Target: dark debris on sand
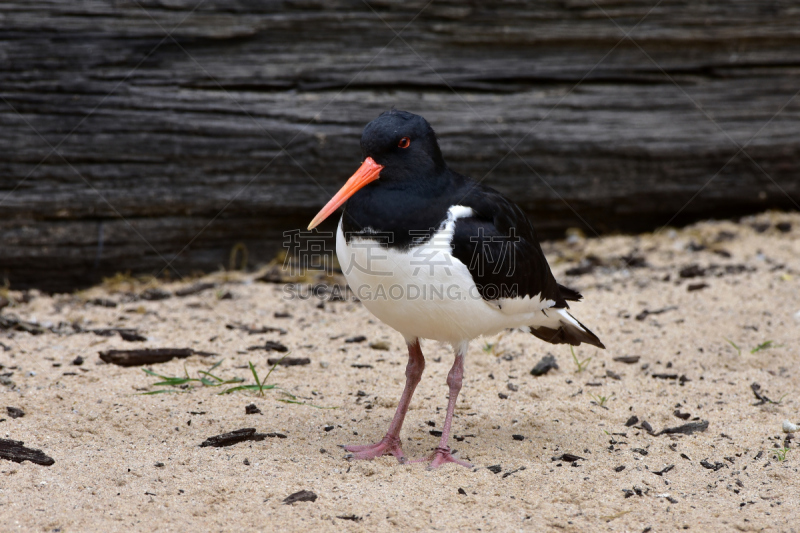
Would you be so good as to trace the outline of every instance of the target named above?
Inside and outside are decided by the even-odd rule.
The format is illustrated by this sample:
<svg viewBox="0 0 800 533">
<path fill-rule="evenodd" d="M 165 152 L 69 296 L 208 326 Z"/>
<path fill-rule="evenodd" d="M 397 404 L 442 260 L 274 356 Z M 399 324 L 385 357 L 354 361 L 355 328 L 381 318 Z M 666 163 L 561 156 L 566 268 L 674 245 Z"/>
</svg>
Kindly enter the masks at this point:
<svg viewBox="0 0 800 533">
<path fill-rule="evenodd" d="M 536 376 L 540 376 L 545 374 L 554 369 L 558 371 L 559 367 L 554 356 L 551 354 L 547 354 L 536 364 L 530 372 L 531 375 Z"/>
<path fill-rule="evenodd" d="M 23 441 L 19 441 L 6 439 L 0 439 L 0 458 L 19 463 L 25 461 L 29 461 L 44 466 L 52 466 L 56 461 L 39 450 L 25 447 Z"/>
<path fill-rule="evenodd" d="M 152 349 L 116 350 L 99 351 L 100 359 L 104 362 L 124 367 L 139 366 L 166 362 L 176 358 L 187 358 L 193 355 L 215 355 L 204 352 L 199 352 L 189 348 L 156 348 Z"/>
<path fill-rule="evenodd" d="M 709 422 L 706 420 L 702 420 L 697 422 L 691 422 L 680 426 L 662 429 L 660 432 L 653 434 L 657 436 L 665 434 L 677 434 L 690 435 L 696 432 L 705 432 L 709 426 Z"/>
<path fill-rule="evenodd" d="M 286 438 L 285 435 L 277 433 L 257 433 L 255 428 L 245 428 L 210 437 L 201 443 L 199 447 L 224 447 L 229 446 L 246 441 L 261 441 L 268 437 Z"/>
<path fill-rule="evenodd" d="M 585 460 L 585 458 L 573 454 L 567 453 L 557 456 L 552 457 L 550 461 L 563 461 L 572 463 L 581 460 Z"/>
<path fill-rule="evenodd" d="M 318 497 L 314 492 L 307 490 L 302 490 L 291 494 L 283 500 L 283 503 L 288 505 L 293 504 L 299 502 L 315 502 Z"/>
<path fill-rule="evenodd" d="M 268 358 L 267 361 L 269 365 L 288 366 L 300 366 L 309 365 L 311 362 L 310 358 L 296 358 L 285 357 L 281 358 Z"/>
</svg>

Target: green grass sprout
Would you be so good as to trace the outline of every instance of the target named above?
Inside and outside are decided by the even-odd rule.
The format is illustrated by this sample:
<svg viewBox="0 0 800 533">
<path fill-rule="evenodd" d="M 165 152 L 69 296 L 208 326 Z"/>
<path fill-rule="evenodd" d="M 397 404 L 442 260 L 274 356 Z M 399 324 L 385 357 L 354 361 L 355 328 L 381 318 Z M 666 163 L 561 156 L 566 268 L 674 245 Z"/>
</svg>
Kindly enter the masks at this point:
<svg viewBox="0 0 800 533">
<path fill-rule="evenodd" d="M 505 353 L 505 350 L 499 350 L 500 343 L 506 334 L 505 331 L 498 336 L 496 341 L 493 343 L 486 341 L 482 349 L 485 353 L 494 355 L 495 357 L 499 357 Z"/>
<path fill-rule="evenodd" d="M 570 350 L 572 355 L 573 360 L 577 368 L 575 372 L 579 373 L 585 370 L 592 358 L 590 357 L 581 361 L 579 361 L 576 355 L 572 346 L 570 346 Z"/>
<path fill-rule="evenodd" d="M 214 387 L 242 382 L 243 378 L 235 378 L 226 380 L 210 373 L 218 367 L 219 367 L 223 360 L 221 360 L 206 370 L 198 370 L 198 378 L 191 378 L 184 364 L 184 377 L 172 377 L 159 374 L 150 369 L 145 368 L 141 369 L 147 374 L 161 380 L 150 385 L 154 387 L 174 387 L 181 390 L 171 389 L 162 389 L 146 392 L 141 394 L 148 395 L 153 395 L 157 394 L 186 392 L 194 388 L 191 384 L 198 383 L 202 386 Z"/>
<path fill-rule="evenodd" d="M 726 337 L 723 337 L 726 341 L 736 349 L 739 356 L 741 356 L 742 351 L 740 347 L 735 343 L 731 340 Z"/>
<path fill-rule="evenodd" d="M 784 393 L 778 400 L 772 401 L 774 400 L 769 400 L 769 403 L 776 405 L 777 405 L 781 404 L 783 400 L 789 393 Z"/>
<path fill-rule="evenodd" d="M 771 348 L 776 348 L 784 346 L 782 345 L 775 345 L 773 340 L 768 340 L 758 345 L 749 352 L 752 354 L 754 354 L 760 351 L 765 350 Z"/>
<path fill-rule="evenodd" d="M 596 404 L 600 407 L 608 409 L 605 405 L 607 401 L 613 398 L 616 395 L 613 393 L 609 396 L 602 396 L 596 395 L 589 393 L 589 395 Z"/>
<path fill-rule="evenodd" d="M 266 382 L 274 370 L 284 358 L 288 356 L 292 352 L 288 352 L 273 364 L 268 373 L 263 380 L 260 380 L 254 365 L 248 360 L 249 367 L 253 375 L 255 381 L 255 385 L 243 385 L 227 389 L 219 394 L 227 394 L 233 392 L 247 390 L 258 391 L 259 395 L 263 396 L 263 391 L 273 389 L 277 387 L 276 385 L 266 385 Z"/>
<path fill-rule="evenodd" d="M 786 460 L 786 455 L 787 453 L 790 449 L 786 447 L 782 447 L 784 448 L 778 448 L 771 450 L 774 454 L 775 453 L 778 461 L 783 462 Z"/>
<path fill-rule="evenodd" d="M 184 364 L 184 377 L 172 377 L 159 374 L 150 369 L 142 368 L 145 373 L 160 380 L 150 386 L 157 387 L 173 387 L 166 389 L 161 389 L 140 393 L 146 395 L 187 392 L 197 388 L 194 384 L 202 386 L 213 387 L 243 383 L 243 378 L 224 379 L 211 372 L 221 365 L 221 360 L 206 370 L 198 370 L 198 378 L 191 378 Z M 276 400 L 286 403 L 305 405 L 320 409 L 336 409 L 336 407 L 325 407 L 302 401 L 298 397 L 279 387 L 275 384 L 267 384 L 269 377 L 282 360 L 292 352 L 289 352 L 271 366 L 270 370 L 264 378 L 260 379 L 255 366 L 251 361 L 247 362 L 256 384 L 239 385 L 225 389 L 218 394 L 222 395 L 240 391 L 254 391 L 263 396 L 265 390 L 275 389 L 285 396 Z"/>
</svg>

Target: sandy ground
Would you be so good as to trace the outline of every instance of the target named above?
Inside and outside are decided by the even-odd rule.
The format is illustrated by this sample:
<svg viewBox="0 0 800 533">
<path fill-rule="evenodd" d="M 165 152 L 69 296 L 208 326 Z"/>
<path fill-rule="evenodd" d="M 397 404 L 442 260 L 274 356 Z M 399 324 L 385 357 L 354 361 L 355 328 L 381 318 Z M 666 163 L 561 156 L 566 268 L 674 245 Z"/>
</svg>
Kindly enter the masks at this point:
<svg viewBox="0 0 800 533">
<path fill-rule="evenodd" d="M 567 347 L 547 345 L 522 331 L 471 344 L 451 444 L 475 469 L 451 465 L 429 472 L 425 463 L 401 465 L 391 456 L 368 462 L 348 462 L 338 444 L 375 442 L 384 435 L 403 387 L 406 352 L 401 336 L 372 318 L 359 302 L 287 299 L 283 284 L 256 282 L 257 274 L 217 274 L 201 279 L 218 285 L 197 295 L 150 301 L 134 297 L 149 286 L 120 280 L 74 295 L 7 292 L 12 303 L 1 312 L 50 329 L 37 335 L 15 329 L 1 330 L 0 436 L 43 451 L 56 461 L 50 466 L 0 460 L 0 529 L 34 531 L 420 530 L 477 531 L 536 530 L 573 531 L 800 530 L 800 449 L 780 430 L 784 418 L 800 423 L 800 214 L 767 213 L 738 222 L 707 222 L 657 235 L 619 236 L 545 243 L 545 250 L 559 280 L 584 292 L 585 302 L 572 306 L 576 315 L 602 338 L 608 350 L 579 347 L 576 357 L 589 360 L 579 372 Z M 182 346 L 214 353 L 150 366 L 165 376 L 197 375 L 220 360 L 214 375 L 254 382 L 247 363 L 251 360 L 262 378 L 268 370 L 266 358 L 284 354 L 249 348 L 272 340 L 291 348 L 290 357 L 310 357 L 311 365 L 278 367 L 267 380 L 280 389 L 219 395 L 223 388 L 193 384 L 177 393 L 142 394 L 163 388 L 139 367 L 125 368 L 99 361 L 99 350 Z M 453 358 L 449 347 L 423 342 L 428 364 L 403 430 L 404 449 L 411 458 L 422 458 L 435 447 L 446 404 L 445 377 Z M 209 436 L 247 427 L 284 436 L 219 448 L 198 446 Z M 133 327 L 148 340 L 129 343 L 116 334 L 105 337 L 85 330 Z M 561 368 L 535 378 L 530 369 L 547 353 L 554 354 Z M 707 429 L 687 436 L 656 433 L 691 422 L 709 421 Z M 249 334 L 228 324 L 281 327 L 286 333 Z M 283 504 L 285 497 L 302 489 L 316 493 L 317 501 Z M 758 402 L 750 386 L 754 382 L 772 402 Z M 6 405 L 23 409 L 24 418 L 7 416 Z M 160 284 L 171 293 L 194 282 Z M 641 356 L 634 365 L 612 359 L 631 355 Z M 114 301 L 116 308 L 91 303 L 96 297 Z M 263 413 L 245 415 L 245 406 L 253 402 Z M 553 458 L 567 453 L 582 457 L 573 462 Z M 365 343 L 346 343 L 347 337 L 367 336 Z M 383 340 L 389 350 L 369 348 Z"/>
</svg>

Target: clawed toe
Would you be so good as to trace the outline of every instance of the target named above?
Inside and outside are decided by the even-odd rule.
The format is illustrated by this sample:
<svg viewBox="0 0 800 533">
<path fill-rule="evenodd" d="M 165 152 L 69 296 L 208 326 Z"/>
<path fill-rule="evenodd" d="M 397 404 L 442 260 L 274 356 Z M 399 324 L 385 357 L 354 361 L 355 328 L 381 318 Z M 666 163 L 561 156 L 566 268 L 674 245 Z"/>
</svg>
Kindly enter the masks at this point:
<svg viewBox="0 0 800 533">
<path fill-rule="evenodd" d="M 396 457 L 401 464 L 405 463 L 406 459 L 402 450 L 399 439 L 387 436 L 377 443 L 368 445 L 343 445 L 342 448 L 348 452 L 344 457 L 347 460 L 368 460 L 385 455 L 392 455 Z"/>
<path fill-rule="evenodd" d="M 431 461 L 427 468 L 429 470 L 433 470 L 446 463 L 451 462 L 472 469 L 473 465 L 465 461 L 456 458 L 452 455 L 449 447 L 444 448 L 440 447 L 437 447 L 431 458 Z"/>
</svg>

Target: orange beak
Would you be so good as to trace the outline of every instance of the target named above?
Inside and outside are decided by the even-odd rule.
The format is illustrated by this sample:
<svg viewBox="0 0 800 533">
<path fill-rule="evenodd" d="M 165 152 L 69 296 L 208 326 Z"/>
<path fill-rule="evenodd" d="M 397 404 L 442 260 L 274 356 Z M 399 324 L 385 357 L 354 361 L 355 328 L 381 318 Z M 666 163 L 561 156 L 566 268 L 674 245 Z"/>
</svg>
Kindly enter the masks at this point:
<svg viewBox="0 0 800 533">
<path fill-rule="evenodd" d="M 311 230 L 322 222 L 359 190 L 368 184 L 378 179 L 380 172 L 384 167 L 374 161 L 371 157 L 367 157 L 360 167 L 349 179 L 346 183 L 322 209 L 314 218 L 308 226 L 308 230 Z"/>
</svg>

